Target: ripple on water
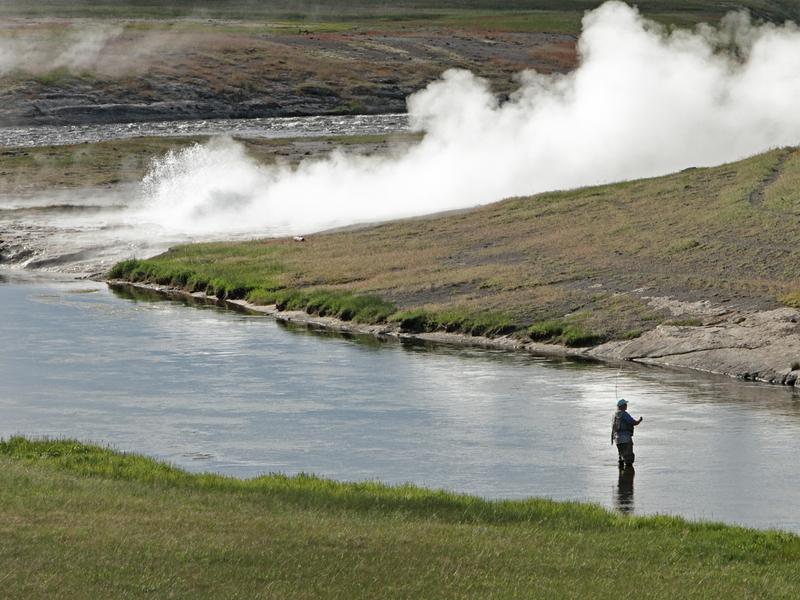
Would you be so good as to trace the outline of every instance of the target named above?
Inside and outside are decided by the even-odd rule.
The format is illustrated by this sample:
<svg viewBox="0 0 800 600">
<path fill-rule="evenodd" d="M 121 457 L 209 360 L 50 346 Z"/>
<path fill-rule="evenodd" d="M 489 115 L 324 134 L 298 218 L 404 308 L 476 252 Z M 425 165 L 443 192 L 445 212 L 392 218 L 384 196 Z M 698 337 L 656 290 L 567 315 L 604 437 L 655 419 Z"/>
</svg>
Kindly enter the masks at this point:
<svg viewBox="0 0 800 600">
<path fill-rule="evenodd" d="M 546 497 L 594 502 L 637 514 L 666 513 L 800 531 L 797 444 L 800 432 L 800 406 L 792 390 L 646 367 L 617 368 L 504 353 L 390 343 L 366 343 L 279 326 L 267 317 L 255 318 L 211 308 L 191 310 L 176 302 L 136 302 L 83 282 L 49 282 L 40 280 L 27 284 L 7 282 L 0 286 L 0 339 L 14 341 L 0 345 L 0 435 L 23 434 L 73 437 L 150 455 L 188 469 L 248 477 L 270 472 L 309 472 L 341 480 L 375 479 L 391 483 L 409 482 L 494 498 Z M 620 477 L 608 429 L 617 395 L 628 398 L 631 413 L 646 417 L 636 434 L 637 472 Z"/>
</svg>

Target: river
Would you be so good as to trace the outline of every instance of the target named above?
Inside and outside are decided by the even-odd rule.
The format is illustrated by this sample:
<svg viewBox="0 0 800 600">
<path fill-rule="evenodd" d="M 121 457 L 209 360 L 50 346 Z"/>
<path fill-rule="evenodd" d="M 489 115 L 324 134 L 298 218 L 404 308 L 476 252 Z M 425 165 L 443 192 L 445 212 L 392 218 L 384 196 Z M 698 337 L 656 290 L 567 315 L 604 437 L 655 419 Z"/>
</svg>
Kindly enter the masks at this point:
<svg viewBox="0 0 800 600">
<path fill-rule="evenodd" d="M 284 326 L 270 318 L 109 290 L 103 283 L 73 278 L 105 268 L 117 259 L 150 254 L 179 239 L 158 238 L 145 228 L 133 229 L 117 216 L 132 196 L 128 188 L 81 194 L 78 206 L 66 205 L 63 199 L 0 198 L 0 251 L 21 252 L 0 271 L 0 435 L 65 436 L 147 454 L 193 471 L 212 471 L 246 478 L 269 472 L 310 472 L 333 479 L 407 482 L 494 498 L 544 497 L 592 502 L 633 514 L 664 513 L 800 532 L 800 462 L 796 460 L 800 435 L 800 403 L 795 388 L 771 387 L 698 374 L 630 366 L 622 368 L 492 351 L 428 346 L 334 335 Z M 608 434 L 616 398 L 627 397 L 632 414 L 645 417 L 636 434 L 637 470 L 620 476 Z M 0 132 L 0 144 L 68 143 L 128 136 L 127 126 L 74 130 L 54 128 Z M 354 125 L 336 121 L 292 120 L 292 135 L 402 130 L 405 122 L 386 125 L 385 117 L 366 117 Z M 235 127 L 252 135 L 273 135 L 277 125 L 202 123 L 174 125 L 189 136 Z M 159 135 L 165 124 L 136 124 L 134 135 Z"/>
<path fill-rule="evenodd" d="M 402 131 L 408 128 L 408 119 L 406 114 L 388 114 L 384 115 L 351 115 L 272 118 L 166 121 L 60 126 L 0 127 L 0 147 L 26 147 L 90 143 L 119 139 L 127 139 L 141 137 L 187 137 L 225 135 L 247 138 L 279 138 L 329 136 L 374 135 Z"/>
<path fill-rule="evenodd" d="M 110 291 L 104 284 L 42 277 L 29 279 L 10 272 L 0 285 L 0 340 L 0 433 L 79 438 L 153 456 L 192 471 L 212 471 L 243 478 L 270 472 L 308 472 L 339 480 L 378 480 L 388 483 L 406 482 L 494 498 L 545 497 L 592 502 L 634 514 L 664 513 L 800 532 L 800 462 L 796 461 L 800 424 L 800 404 L 794 390 L 681 372 L 563 361 L 512 353 L 417 345 L 366 338 L 350 338 L 284 326 L 270 318 Z M 617 395 L 629 399 L 629 411 L 645 418 L 636 433 L 636 476 L 618 475 L 615 450 L 609 443 L 609 426 Z"/>
</svg>

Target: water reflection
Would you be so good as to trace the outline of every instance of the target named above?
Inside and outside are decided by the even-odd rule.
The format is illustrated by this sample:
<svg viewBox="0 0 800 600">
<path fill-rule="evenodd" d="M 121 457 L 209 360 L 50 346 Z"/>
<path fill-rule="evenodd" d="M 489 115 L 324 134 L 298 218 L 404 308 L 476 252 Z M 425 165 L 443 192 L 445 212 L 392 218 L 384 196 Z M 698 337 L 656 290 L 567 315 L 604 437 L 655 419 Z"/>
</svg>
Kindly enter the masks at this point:
<svg viewBox="0 0 800 600">
<path fill-rule="evenodd" d="M 377 336 L 368 334 L 353 332 L 337 332 L 312 323 L 302 323 L 282 321 L 277 321 L 277 326 L 281 329 L 289 332 L 294 335 L 306 335 L 312 338 L 326 338 L 344 340 L 357 344 L 362 347 L 375 349 L 390 344 L 408 347 L 415 345 L 416 342 L 408 340 L 399 340 L 398 338 L 390 336 Z M 240 310 L 250 312 L 243 308 Z M 233 305 L 235 309 L 237 305 Z"/>
<path fill-rule="evenodd" d="M 292 473 L 303 471 L 342 480 L 378 479 L 388 483 L 410 483 L 497 498 L 545 497 L 593 502 L 638 514 L 667 513 L 800 531 L 800 502 L 798 446 L 800 411 L 792 390 L 647 367 L 623 368 L 548 359 L 515 353 L 407 344 L 316 333 L 306 327 L 282 326 L 271 319 L 226 311 L 202 303 L 203 310 L 187 309 L 182 302 L 152 302 L 146 293 L 115 297 L 99 285 L 96 293 L 84 293 L 89 283 L 0 285 L 0 339 L 15 341 L 0 346 L 0 436 L 16 433 L 77 437 L 155 456 L 191 470 L 208 470 L 245 477 L 272 471 Z M 634 414 L 647 416 L 637 433 L 636 503 L 633 499 L 633 473 L 617 473 L 615 451 L 609 445 L 609 423 L 618 395 L 629 399 Z M 696 461 L 696 448 L 703 448 L 703 461 Z M 763 497 L 782 499 L 764 506 Z"/>
<path fill-rule="evenodd" d="M 619 469 L 618 481 L 612 498 L 612 502 L 615 509 L 625 514 L 632 514 L 634 511 L 634 484 L 635 470 L 632 466 Z"/>
<path fill-rule="evenodd" d="M 113 284 L 109 286 L 114 296 L 118 298 L 135 302 L 155 302 L 165 300 L 165 295 L 150 289 L 126 285 Z M 173 299 L 188 304 L 191 297 L 182 295 Z"/>
</svg>

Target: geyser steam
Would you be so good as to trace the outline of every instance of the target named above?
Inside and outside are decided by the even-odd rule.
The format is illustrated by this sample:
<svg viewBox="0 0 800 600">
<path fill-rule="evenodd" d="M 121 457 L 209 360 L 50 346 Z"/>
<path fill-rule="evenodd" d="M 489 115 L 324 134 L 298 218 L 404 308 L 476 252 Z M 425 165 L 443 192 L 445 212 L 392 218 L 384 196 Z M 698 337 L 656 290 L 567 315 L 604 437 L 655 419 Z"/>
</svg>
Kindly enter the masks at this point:
<svg viewBox="0 0 800 600">
<path fill-rule="evenodd" d="M 585 15 L 579 46 L 581 65 L 568 75 L 543 75 L 529 70 L 519 76 L 520 87 L 510 100 L 500 105 L 484 81 L 465 71 L 453 70 L 407 100 L 412 126 L 426 133 L 421 143 L 394 157 L 349 157 L 337 152 L 325 160 L 307 160 L 297 167 L 257 165 L 233 140 L 219 140 L 174 154 L 157 164 L 145 181 L 146 207 L 140 217 L 172 230 L 200 233 L 249 232 L 264 234 L 308 232 L 334 226 L 408 216 L 483 204 L 511 196 L 668 173 L 690 166 L 719 164 L 771 148 L 800 142 L 800 32 L 794 24 L 754 26 L 745 13 L 730 13 L 716 29 L 708 26 L 670 32 L 642 17 L 635 9 L 614 0 Z"/>
</svg>

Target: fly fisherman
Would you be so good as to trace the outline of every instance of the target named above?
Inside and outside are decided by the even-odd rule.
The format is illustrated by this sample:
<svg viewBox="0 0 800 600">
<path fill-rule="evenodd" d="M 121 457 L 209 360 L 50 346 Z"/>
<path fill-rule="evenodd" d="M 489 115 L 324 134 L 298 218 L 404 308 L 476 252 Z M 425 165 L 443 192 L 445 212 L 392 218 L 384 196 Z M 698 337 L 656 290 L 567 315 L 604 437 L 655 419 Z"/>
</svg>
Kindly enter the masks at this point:
<svg viewBox="0 0 800 600">
<path fill-rule="evenodd" d="M 621 398 L 617 403 L 617 410 L 613 417 L 612 424 L 611 440 L 612 444 L 616 443 L 619 455 L 618 462 L 619 469 L 628 468 L 633 468 L 635 457 L 633 450 L 633 441 L 634 427 L 638 425 L 642 422 L 642 416 L 636 421 L 627 411 L 627 401 Z"/>
</svg>

